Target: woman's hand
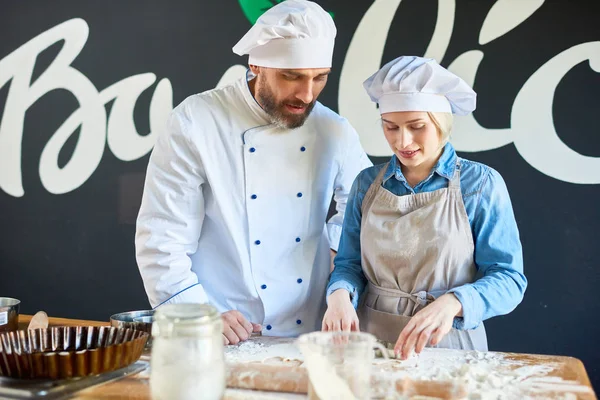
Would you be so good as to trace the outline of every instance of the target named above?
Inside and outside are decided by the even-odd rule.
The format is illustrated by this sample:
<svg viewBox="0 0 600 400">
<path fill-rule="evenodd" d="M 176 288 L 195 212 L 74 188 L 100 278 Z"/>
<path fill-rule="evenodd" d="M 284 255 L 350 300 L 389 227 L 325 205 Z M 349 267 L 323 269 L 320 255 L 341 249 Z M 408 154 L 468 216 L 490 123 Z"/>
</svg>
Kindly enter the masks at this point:
<svg viewBox="0 0 600 400">
<path fill-rule="evenodd" d="M 359 331 L 359 323 L 356 311 L 353 306 L 350 299 L 350 295 L 348 291 L 344 289 L 338 289 L 328 296 L 328 307 L 323 319 L 322 328 L 323 331 Z"/>
<path fill-rule="evenodd" d="M 401 332 L 394 348 L 394 353 L 403 360 L 409 359 L 413 352 L 420 353 L 429 341 L 434 346 L 438 344 L 447 333 L 451 330 L 453 322 L 455 316 L 462 314 L 462 305 L 453 293 L 448 293 L 441 296 L 430 304 L 415 314 L 410 321 Z"/>
</svg>

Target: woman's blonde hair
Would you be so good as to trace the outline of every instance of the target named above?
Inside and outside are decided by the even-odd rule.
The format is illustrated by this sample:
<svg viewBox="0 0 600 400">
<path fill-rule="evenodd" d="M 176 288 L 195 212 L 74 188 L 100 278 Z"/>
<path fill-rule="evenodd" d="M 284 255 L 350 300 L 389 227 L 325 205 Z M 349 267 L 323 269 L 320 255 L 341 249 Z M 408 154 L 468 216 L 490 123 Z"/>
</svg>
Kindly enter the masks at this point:
<svg viewBox="0 0 600 400">
<path fill-rule="evenodd" d="M 440 135 L 441 141 L 444 146 L 449 140 L 453 125 L 453 114 L 444 112 L 427 112 L 430 118 L 436 127 Z"/>
</svg>

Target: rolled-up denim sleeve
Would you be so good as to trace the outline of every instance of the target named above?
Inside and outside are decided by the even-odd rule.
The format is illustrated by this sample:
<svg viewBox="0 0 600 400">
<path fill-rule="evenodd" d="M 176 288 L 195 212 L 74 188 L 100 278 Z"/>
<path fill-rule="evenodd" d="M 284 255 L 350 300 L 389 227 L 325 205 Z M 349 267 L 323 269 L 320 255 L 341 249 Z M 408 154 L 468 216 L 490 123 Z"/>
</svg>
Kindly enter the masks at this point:
<svg viewBox="0 0 600 400">
<path fill-rule="evenodd" d="M 527 280 L 523 272 L 523 261 L 522 248 L 518 229 L 506 184 L 498 172 L 490 168 L 483 180 L 479 199 L 472 224 L 477 272 L 475 282 L 458 287 L 451 290 L 462 304 L 464 317 L 455 318 L 453 326 L 457 329 L 476 329 L 482 321 L 495 316 L 508 314 L 522 301 L 527 285 Z"/>
<path fill-rule="evenodd" d="M 337 254 L 334 260 L 334 269 L 331 275 L 327 290 L 327 297 L 336 290 L 341 289 L 345 289 L 350 293 L 353 305 L 357 307 L 360 295 L 363 291 L 366 285 L 367 280 L 362 270 L 361 258 L 360 234 L 362 213 L 361 211 L 362 201 L 365 194 L 362 190 L 361 177 L 365 178 L 362 172 L 356 178 L 352 186 L 348 197 L 342 229 L 342 233 Z"/>
</svg>

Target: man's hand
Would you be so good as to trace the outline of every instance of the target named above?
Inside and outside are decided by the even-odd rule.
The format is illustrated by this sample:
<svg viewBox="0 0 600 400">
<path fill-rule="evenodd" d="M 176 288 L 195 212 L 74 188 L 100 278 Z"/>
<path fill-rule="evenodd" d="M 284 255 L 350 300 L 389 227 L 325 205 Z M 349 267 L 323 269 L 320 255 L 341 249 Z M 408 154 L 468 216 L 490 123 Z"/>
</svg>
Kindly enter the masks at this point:
<svg viewBox="0 0 600 400">
<path fill-rule="evenodd" d="M 221 315 L 223 323 L 223 337 L 225 345 L 234 344 L 247 340 L 253 332 L 260 332 L 262 328 L 261 325 L 249 322 L 239 311 L 233 310 L 225 312 Z"/>
<path fill-rule="evenodd" d="M 323 331 L 359 331 L 359 321 L 355 310 L 350 300 L 350 296 L 348 291 L 344 289 L 338 289 L 331 294 L 328 298 L 328 307 L 323 319 L 322 328 Z"/>
<path fill-rule="evenodd" d="M 443 295 L 415 314 L 401 332 L 395 346 L 394 351 L 402 360 L 406 360 L 412 355 L 413 351 L 420 353 L 429 341 L 434 346 L 438 344 L 447 333 L 451 330 L 454 318 L 462 314 L 462 305 L 453 293 L 449 293 Z"/>
</svg>

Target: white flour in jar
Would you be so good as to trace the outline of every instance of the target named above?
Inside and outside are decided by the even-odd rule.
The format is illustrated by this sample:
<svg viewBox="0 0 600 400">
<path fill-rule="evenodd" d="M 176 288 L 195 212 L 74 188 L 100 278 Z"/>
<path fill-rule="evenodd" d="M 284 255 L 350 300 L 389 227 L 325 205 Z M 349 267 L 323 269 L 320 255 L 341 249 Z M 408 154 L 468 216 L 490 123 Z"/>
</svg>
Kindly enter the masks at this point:
<svg viewBox="0 0 600 400">
<path fill-rule="evenodd" d="M 165 340 L 159 338 L 153 342 L 153 356 L 151 360 L 150 387 L 151 396 L 153 400 L 194 400 L 200 398 L 207 400 L 218 400 L 222 398 L 226 384 L 226 370 L 223 362 L 222 347 L 212 345 L 210 341 L 187 342 L 185 338 Z"/>
<path fill-rule="evenodd" d="M 225 390 L 225 374 L 217 370 L 208 368 L 201 369 L 201 368 L 196 369 L 188 367 L 182 367 L 174 365 L 160 367 L 156 374 L 152 375 L 150 382 L 151 395 L 153 400 L 195 400 L 199 398 L 209 400 L 217 400 L 221 399 Z M 154 371 L 158 368 L 153 367 Z"/>
</svg>

